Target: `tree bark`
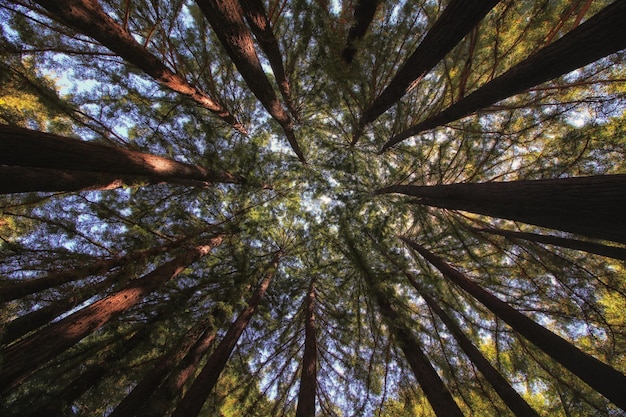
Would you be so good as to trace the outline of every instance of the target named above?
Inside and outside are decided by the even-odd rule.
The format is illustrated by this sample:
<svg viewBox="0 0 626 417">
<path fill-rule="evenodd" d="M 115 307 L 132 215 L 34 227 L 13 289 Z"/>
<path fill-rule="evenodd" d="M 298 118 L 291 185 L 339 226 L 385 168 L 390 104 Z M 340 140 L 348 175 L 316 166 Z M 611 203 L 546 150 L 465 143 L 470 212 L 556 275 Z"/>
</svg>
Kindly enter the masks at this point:
<svg viewBox="0 0 626 417">
<path fill-rule="evenodd" d="M 37 0 L 36 2 L 46 9 L 54 18 L 101 43 L 101 44 L 144 72 L 164 86 L 187 97 L 218 116 L 227 123 L 246 136 L 246 130 L 224 106 L 211 98 L 203 91 L 190 85 L 185 79 L 165 66 L 165 64 L 138 42 L 134 38 L 124 27 L 116 22 L 106 14 L 96 0 Z"/>
<path fill-rule="evenodd" d="M 0 386 L 3 392 L 8 390 L 19 384 L 29 375 L 48 361 L 67 350 L 85 337 L 94 332 L 125 311 L 142 300 L 147 295 L 181 272 L 187 267 L 205 255 L 222 241 L 222 236 L 218 236 L 211 239 L 209 244 L 195 247 L 139 279 L 133 280 L 121 290 L 75 312 L 61 320 L 18 342 L 2 350 L 3 363 L 0 372 Z"/>
<path fill-rule="evenodd" d="M 52 179 L 44 182 L 43 186 L 49 183 L 56 184 L 65 184 L 71 188 L 77 185 L 84 187 L 88 185 L 86 178 L 93 179 L 91 186 L 101 186 L 116 181 L 122 183 L 131 176 L 141 177 L 132 181 L 138 181 L 146 178 L 152 183 L 190 180 L 205 183 L 223 182 L 230 183 L 243 183 L 243 178 L 224 172 L 219 172 L 153 155 L 47 133 L 6 125 L 0 125 L 0 165 L 35 168 L 54 171 L 34 171 L 34 178 L 39 179 L 41 174 L 65 175 L 64 171 L 71 171 L 67 178 Z M 87 174 L 84 179 L 78 179 L 83 173 Z"/>
<path fill-rule="evenodd" d="M 267 16 L 265 8 L 261 0 L 238 0 L 241 6 L 247 21 L 262 50 L 267 57 L 277 82 L 280 91 L 286 106 L 291 115 L 297 120 L 299 119 L 298 113 L 294 105 L 291 94 L 291 87 L 285 72 L 282 56 L 278 42 L 273 32 L 269 18 Z"/>
<path fill-rule="evenodd" d="M 380 194 L 391 193 L 399 193 L 417 197 L 416 203 L 430 206 L 471 212 L 499 218 L 508 219 L 592 237 L 626 243 L 626 174 L 539 180 L 484 183 L 472 183 L 426 186 L 395 185 L 376 191 Z"/>
<path fill-rule="evenodd" d="M 308 294 L 304 301 L 303 310 L 305 318 L 305 340 L 299 391 L 296 413 L 296 417 L 315 417 L 317 380 L 317 350 L 316 333 L 315 310 L 315 281 L 312 280 L 309 287 Z"/>
<path fill-rule="evenodd" d="M 354 22 L 349 31 L 344 50 L 342 52 L 341 56 L 344 62 L 351 64 L 357 51 L 355 43 L 362 39 L 365 35 L 374 18 L 376 11 L 383 0 L 359 0 L 355 6 L 354 11 Z"/>
<path fill-rule="evenodd" d="M 536 411 L 527 403 L 498 371 L 483 355 L 480 351 L 463 332 L 455 320 L 444 311 L 432 297 L 430 297 L 410 274 L 405 274 L 413 286 L 424 300 L 427 304 L 444 323 L 463 351 L 494 389 L 499 396 L 517 417 L 539 417 Z"/>
<path fill-rule="evenodd" d="M 498 235 L 513 239 L 520 239 L 562 247 L 596 254 L 602 256 L 626 261 L 626 248 L 606 245 L 594 242 L 585 241 L 571 238 L 564 238 L 555 236 L 524 232 L 511 231 L 507 230 L 488 228 L 472 228 L 474 231 Z"/>
<path fill-rule="evenodd" d="M 252 92 L 275 120 L 281 125 L 292 148 L 301 161 L 306 162 L 303 154 L 295 138 L 292 121 L 278 99 L 270 82 L 267 78 L 256 53 L 252 37 L 243 20 L 243 12 L 237 0 L 195 0 L 212 27 L 220 42 L 235 65 Z"/>
<path fill-rule="evenodd" d="M 405 243 L 420 254 L 446 277 L 476 299 L 512 328 L 578 377 L 621 409 L 626 410 L 626 398 L 623 394 L 626 390 L 626 376 L 610 366 L 585 353 L 563 338 L 543 327 L 485 290 L 461 273 L 446 263 L 440 258 L 415 242 L 405 238 L 401 238 Z"/>
<path fill-rule="evenodd" d="M 186 355 L 202 335 L 206 332 L 215 332 L 212 315 L 209 315 L 192 327 L 185 335 L 167 354 L 162 356 L 161 360 L 143 377 L 133 389 L 117 406 L 108 417 L 133 417 L 149 400 L 152 395 L 172 370 Z"/>
<path fill-rule="evenodd" d="M 626 0 L 617 0 L 583 23 L 556 41 L 533 54 L 501 75 L 441 112 L 407 129 L 391 138 L 382 148 L 381 152 L 412 136 L 459 119 L 506 98 L 596 61 L 606 56 L 626 48 L 626 32 L 623 26 L 626 19 Z"/>
<path fill-rule="evenodd" d="M 173 413 L 171 417 L 194 417 L 198 416 L 208 396 L 214 387 L 230 356 L 241 335 L 247 326 L 255 312 L 269 285 L 278 266 L 278 263 L 282 253 L 279 252 L 273 257 L 271 271 L 267 273 L 250 299 L 246 308 L 231 325 L 224 337 L 208 359 L 201 372 L 196 378 L 182 399 Z"/>
<path fill-rule="evenodd" d="M 409 91 L 414 88 L 417 84 L 438 62 L 471 31 L 500 0 L 451 0 L 446 8 L 428 32 L 416 50 L 405 62 L 392 79 L 389 84 L 364 113 L 352 142 L 356 143 L 365 125 L 372 122 L 397 102 Z"/>
</svg>

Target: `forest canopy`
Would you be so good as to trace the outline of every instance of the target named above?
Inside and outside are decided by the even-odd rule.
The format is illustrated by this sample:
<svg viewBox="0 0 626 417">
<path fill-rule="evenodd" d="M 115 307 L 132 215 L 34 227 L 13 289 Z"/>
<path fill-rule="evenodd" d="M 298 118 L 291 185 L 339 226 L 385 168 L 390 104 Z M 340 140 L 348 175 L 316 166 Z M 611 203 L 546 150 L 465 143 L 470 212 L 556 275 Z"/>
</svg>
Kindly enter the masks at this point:
<svg viewBox="0 0 626 417">
<path fill-rule="evenodd" d="M 410 0 L 397 2 L 377 0 L 0 0 L 0 415 L 5 416 L 329 416 L 626 416 L 626 0 Z"/>
</svg>

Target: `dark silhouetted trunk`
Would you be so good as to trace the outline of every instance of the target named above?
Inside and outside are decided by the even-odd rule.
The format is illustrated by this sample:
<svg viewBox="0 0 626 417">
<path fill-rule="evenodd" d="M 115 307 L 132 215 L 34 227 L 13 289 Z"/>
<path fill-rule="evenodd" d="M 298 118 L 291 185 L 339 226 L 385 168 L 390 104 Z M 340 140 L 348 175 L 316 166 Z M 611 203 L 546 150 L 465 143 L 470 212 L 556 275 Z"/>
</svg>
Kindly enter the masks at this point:
<svg viewBox="0 0 626 417">
<path fill-rule="evenodd" d="M 505 182 L 452 184 L 446 185 L 423 186 L 395 185 L 380 190 L 376 193 L 399 193 L 417 197 L 416 203 L 430 206 L 471 212 L 499 218 L 508 219 L 598 238 L 626 243 L 626 174 L 539 180 L 532 180 Z"/>
<path fill-rule="evenodd" d="M 446 8 L 428 32 L 414 53 L 404 63 L 385 89 L 365 112 L 361 122 L 362 126 L 372 122 L 406 94 L 411 89 L 471 31 L 500 0 L 451 0 Z"/>
<path fill-rule="evenodd" d="M 196 1 L 226 51 L 250 89 L 275 120 L 281 125 L 292 148 L 301 161 L 305 161 L 303 154 L 296 141 L 292 121 L 278 99 L 270 82 L 264 72 L 255 50 L 252 36 L 244 22 L 241 7 L 237 0 L 196 0 Z"/>
<path fill-rule="evenodd" d="M 626 411 L 626 398 L 624 394 L 626 390 L 626 376 L 608 365 L 583 352 L 571 343 L 540 325 L 488 292 L 464 275 L 446 263 L 442 259 L 411 240 L 402 238 L 404 242 L 419 253 L 434 266 L 441 271 L 443 275 L 468 293 L 490 310 L 499 318 L 508 324 L 518 333 L 527 339 L 594 389 L 622 409 Z"/>
<path fill-rule="evenodd" d="M 305 324 L 305 342 L 300 381 L 300 385 L 296 413 L 296 417 L 314 417 L 315 415 L 317 380 L 317 349 L 316 334 L 315 311 L 315 281 L 312 280 L 309 287 L 308 294 L 304 301 L 303 309 Z"/>
<path fill-rule="evenodd" d="M 626 48 L 626 31 L 623 26 L 626 19 L 626 0 L 617 0 L 588 20 L 551 44 L 533 54 L 506 72 L 441 112 L 394 136 L 383 147 L 381 152 L 414 135 L 459 119 L 513 95 L 520 93 L 536 85 L 546 82 Z"/>
<path fill-rule="evenodd" d="M 411 275 L 406 274 L 410 282 L 434 312 L 444 323 L 459 345 L 466 355 L 491 385 L 504 402 L 513 412 L 518 417 L 539 417 L 536 411 L 527 403 L 498 371 L 483 355 L 480 351 L 463 332 L 455 320 L 444 311 L 433 298 L 428 295 Z"/>
<path fill-rule="evenodd" d="M 208 396 L 213 389 L 231 354 L 241 335 L 249 323 L 255 312 L 269 285 L 278 266 L 279 260 L 282 254 L 279 252 L 274 257 L 272 261 L 271 271 L 267 273 L 250 299 L 246 308 L 231 325 L 222 340 L 208 359 L 201 372 L 196 378 L 182 399 L 173 413 L 171 417 L 196 417 L 200 412 Z"/>
<path fill-rule="evenodd" d="M 354 22 L 349 31 L 345 47 L 341 54 L 342 58 L 346 63 L 351 64 L 357 51 L 355 44 L 364 37 L 370 25 L 373 20 L 378 7 L 382 0 L 359 0 L 355 6 L 354 11 Z"/>
<path fill-rule="evenodd" d="M 67 177 L 67 186 L 71 188 L 76 186 L 76 180 L 82 173 L 86 173 L 86 178 L 77 182 L 84 188 L 87 177 L 96 181 L 92 186 L 101 186 L 104 179 L 109 186 L 113 182 L 122 183 L 131 176 L 138 176 L 137 183 L 147 178 L 150 183 L 191 180 L 206 183 L 220 182 L 237 183 L 243 182 L 241 178 L 225 172 L 218 172 L 158 156 L 71 138 L 7 125 L 0 125 L 0 165 L 39 168 L 52 171 L 33 171 L 36 180 L 47 172 L 52 175 L 61 173 L 62 177 L 55 180 L 44 181 L 42 188 L 49 182 L 56 184 L 64 184 L 63 171 L 77 171 Z M 115 179 L 118 174 L 120 179 Z"/>
<path fill-rule="evenodd" d="M 267 57 L 277 82 L 280 91 L 286 106 L 293 117 L 297 120 L 299 117 L 292 100 L 290 84 L 285 73 L 282 56 L 278 42 L 274 34 L 263 4 L 262 0 L 239 0 L 247 21 L 262 50 Z"/>
<path fill-rule="evenodd" d="M 164 63 L 142 45 L 122 26 L 108 16 L 96 0 L 37 0 L 36 2 L 45 8 L 55 18 L 63 23 L 96 40 L 128 62 L 135 66 L 160 83 L 174 91 L 184 95 L 210 111 L 243 134 L 247 134 L 246 130 L 224 106 L 212 99 L 204 92 L 190 85 L 183 77 L 166 67 Z"/>
<path fill-rule="evenodd" d="M 621 260 L 626 260 L 626 248 L 606 245 L 594 242 L 584 241 L 571 238 L 566 238 L 548 235 L 544 235 L 533 233 L 512 231 L 499 229 L 485 228 L 473 228 L 473 230 L 480 232 L 498 235 L 513 239 L 520 239 L 562 247 L 586 252 Z"/>
<path fill-rule="evenodd" d="M 172 350 L 161 358 L 157 364 L 143 377 L 133 389 L 118 405 L 109 415 L 109 417 L 132 417 L 148 402 L 150 398 L 174 367 L 176 367 L 203 334 L 208 331 L 215 332 L 212 316 L 208 316 L 196 324 L 179 342 L 175 344 Z"/>
<path fill-rule="evenodd" d="M 31 373 L 50 360 L 68 349 L 87 336 L 106 324 L 112 319 L 139 302 L 147 295 L 181 272 L 188 266 L 206 254 L 213 248 L 221 243 L 223 237 L 219 236 L 211 239 L 210 244 L 195 247 L 139 279 L 130 281 L 123 289 L 73 313 L 61 320 L 8 347 L 2 351 L 3 362 L 0 371 L 0 386 L 4 390 L 10 389 L 18 384 Z"/>
</svg>

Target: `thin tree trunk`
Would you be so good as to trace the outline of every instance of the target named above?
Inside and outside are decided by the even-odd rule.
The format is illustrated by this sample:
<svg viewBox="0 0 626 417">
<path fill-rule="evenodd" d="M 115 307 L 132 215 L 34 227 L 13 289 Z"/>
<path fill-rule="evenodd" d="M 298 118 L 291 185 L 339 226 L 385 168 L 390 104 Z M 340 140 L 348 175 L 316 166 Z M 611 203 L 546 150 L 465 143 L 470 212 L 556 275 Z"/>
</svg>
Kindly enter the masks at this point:
<svg viewBox="0 0 626 417">
<path fill-rule="evenodd" d="M 543 327 L 485 290 L 461 273 L 446 263 L 440 258 L 413 241 L 402 237 L 404 242 L 419 253 L 434 266 L 441 271 L 443 275 L 468 293 L 490 310 L 499 318 L 510 325 L 512 329 L 527 339 L 594 389 L 623 410 L 626 410 L 626 398 L 624 394 L 626 390 L 626 376 L 608 365 L 585 353 L 563 338 Z"/>
<path fill-rule="evenodd" d="M 80 32 L 96 40 L 122 58 L 141 70 L 164 86 L 189 98 L 218 116 L 227 123 L 246 136 L 246 130 L 224 106 L 211 98 L 204 91 L 192 86 L 180 75 L 167 68 L 165 64 L 140 43 L 121 25 L 108 16 L 96 0 L 36 0 L 36 2 L 46 9 L 54 18 L 76 29 Z"/>
<path fill-rule="evenodd" d="M 292 121 L 278 99 L 270 82 L 267 78 L 256 53 L 253 40 L 250 32 L 244 22 L 241 7 L 237 0 L 195 0 L 212 27 L 219 40 L 252 92 L 275 120 L 281 125 L 292 148 L 301 161 L 305 161 L 303 154 L 295 138 Z"/>
<path fill-rule="evenodd" d="M 182 399 L 173 413 L 171 417 L 196 417 L 200 412 L 208 396 L 213 389 L 231 354 L 241 335 L 247 326 L 254 314 L 269 285 L 278 266 L 278 263 L 282 253 L 279 252 L 273 257 L 271 271 L 267 273 L 250 299 L 246 308 L 231 325 L 224 337 L 208 359 L 201 372 L 196 378 Z"/>
<path fill-rule="evenodd" d="M 129 176 L 146 177 L 153 182 L 188 180 L 212 183 L 216 182 L 241 183 L 243 179 L 226 172 L 219 172 L 153 155 L 47 133 L 6 125 L 0 125 L 0 165 L 38 168 L 68 171 L 79 171 L 76 176 L 84 172 L 96 181 L 96 187 L 104 177 L 109 181 L 116 177 L 112 175 L 99 177 L 97 173 L 119 174 L 122 181 Z M 73 184 L 73 180 L 69 177 L 68 184 Z"/>
<path fill-rule="evenodd" d="M 513 412 L 518 417 L 539 417 L 536 411 L 527 403 L 498 371 L 483 355 L 480 351 L 463 332 L 455 320 L 444 311 L 432 297 L 430 297 L 410 274 L 405 274 L 413 286 L 428 305 L 441 319 L 466 355 L 491 385 L 503 401 Z"/>
<path fill-rule="evenodd" d="M 469 183 L 427 186 L 395 185 L 376 191 L 380 194 L 391 193 L 399 193 L 417 197 L 416 203 L 436 207 L 459 210 L 512 220 L 603 239 L 626 243 L 626 174 L 553 179 L 484 183 Z"/>
<path fill-rule="evenodd" d="M 282 56 L 278 42 L 273 32 L 270 21 L 267 16 L 265 8 L 261 0 L 239 0 L 247 21 L 262 50 L 267 57 L 277 82 L 280 91 L 286 106 L 293 117 L 298 121 L 299 117 L 291 96 L 290 85 L 285 72 Z"/>
<path fill-rule="evenodd" d="M 571 238 L 566 238 L 548 235 L 543 235 L 534 233 L 513 231 L 500 229 L 486 228 L 472 228 L 474 231 L 498 235 L 513 239 L 520 239 L 562 247 L 596 254 L 602 256 L 626 261 L 626 248 L 606 245 L 594 242 L 585 241 Z"/>
<path fill-rule="evenodd" d="M 596 61 L 606 56 L 626 48 L 626 31 L 623 26 L 626 19 L 626 0 L 617 0 L 591 18 L 556 41 L 533 54 L 506 72 L 441 112 L 407 129 L 391 138 L 382 148 L 381 152 L 410 137 L 422 132 L 457 120 L 506 98 Z"/>
<path fill-rule="evenodd" d="M 366 261 L 354 244 L 351 236 L 346 232 L 346 241 L 354 266 L 359 269 L 374 299 L 391 334 L 402 351 L 418 382 L 436 415 L 440 417 L 464 417 L 462 413 L 448 389 L 421 348 L 421 344 L 405 323 L 404 317 L 393 307 L 389 298 L 381 288 L 381 279 L 372 275 L 371 271 Z"/>
<path fill-rule="evenodd" d="M 209 315 L 192 327 L 170 351 L 162 357 L 155 367 L 150 370 L 138 383 L 133 389 L 117 406 L 108 417 L 133 417 L 147 403 L 152 395 L 172 370 L 187 354 L 205 332 L 215 332 L 212 315 Z"/>
<path fill-rule="evenodd" d="M 357 51 L 355 43 L 362 39 L 365 35 L 374 18 L 376 11 L 383 0 L 359 0 L 354 7 L 354 22 L 349 31 L 344 50 L 342 52 L 341 56 L 344 62 L 351 64 Z"/>
<path fill-rule="evenodd" d="M 375 100 L 365 112 L 360 123 L 360 129 L 372 122 L 398 101 L 409 91 L 439 62 L 444 58 L 446 54 L 468 34 L 500 0 L 451 0 L 446 8 L 428 32 L 416 50 L 405 62 L 384 90 Z M 356 143 L 355 138 L 352 143 Z"/>
<path fill-rule="evenodd" d="M 62 353 L 90 334 L 106 324 L 112 319 L 139 302 L 147 295 L 155 290 L 221 243 L 222 237 L 218 236 L 211 239 L 209 244 L 198 246 L 188 251 L 141 278 L 133 280 L 121 290 L 75 312 L 61 320 L 18 342 L 2 350 L 3 363 L 0 372 L 0 386 L 3 392 L 12 388 L 23 381 L 31 373 L 56 356 Z"/>
<path fill-rule="evenodd" d="M 296 413 L 296 417 L 315 417 L 317 378 L 317 350 L 316 333 L 315 310 L 315 280 L 311 280 L 307 296 L 304 302 L 303 310 L 305 318 L 305 340 L 299 391 Z"/>
</svg>

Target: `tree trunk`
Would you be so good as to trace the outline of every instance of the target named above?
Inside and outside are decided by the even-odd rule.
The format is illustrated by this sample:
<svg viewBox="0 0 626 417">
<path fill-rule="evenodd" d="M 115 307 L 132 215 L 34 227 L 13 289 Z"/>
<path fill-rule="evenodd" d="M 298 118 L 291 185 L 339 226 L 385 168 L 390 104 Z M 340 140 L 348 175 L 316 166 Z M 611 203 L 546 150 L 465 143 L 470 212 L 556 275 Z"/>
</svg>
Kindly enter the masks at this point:
<svg viewBox="0 0 626 417">
<path fill-rule="evenodd" d="M 626 376 L 608 365 L 585 353 L 569 342 L 535 322 L 485 290 L 461 273 L 450 266 L 437 256 L 411 240 L 402 238 L 404 242 L 419 253 L 434 266 L 441 271 L 443 275 L 468 293 L 490 310 L 499 318 L 510 325 L 512 329 L 523 336 L 598 392 L 622 409 L 626 411 L 626 398 L 624 394 L 626 390 Z"/>
<path fill-rule="evenodd" d="M 315 417 L 317 378 L 317 349 L 316 334 L 315 311 L 315 281 L 311 280 L 308 294 L 304 302 L 303 310 L 305 317 L 305 340 L 299 391 L 296 413 L 296 417 Z"/>
<path fill-rule="evenodd" d="M 138 383 L 133 389 L 117 406 L 108 417 L 133 417 L 147 403 L 152 395 L 172 370 L 186 355 L 202 335 L 206 332 L 215 332 L 212 315 L 209 315 L 202 320 L 190 329 L 185 335 L 167 354 L 163 356 L 156 366 L 149 371 Z"/>
<path fill-rule="evenodd" d="M 292 121 L 278 99 L 270 82 L 267 78 L 256 53 L 252 37 L 243 20 L 243 13 L 237 0 L 195 0 L 212 27 L 219 40 L 252 92 L 275 120 L 281 125 L 292 148 L 301 161 L 305 161 L 303 154 L 296 141 Z"/>
<path fill-rule="evenodd" d="M 241 6 L 247 21 L 262 50 L 267 57 L 277 82 L 280 91 L 286 106 L 293 117 L 298 121 L 299 117 L 291 96 L 290 85 L 285 72 L 282 56 L 278 42 L 274 34 L 264 6 L 261 0 L 238 0 Z"/>
<path fill-rule="evenodd" d="M 500 0 L 451 0 L 446 8 L 427 33 L 414 53 L 404 63 L 385 89 L 365 112 L 361 122 L 361 126 L 371 123 L 405 95 L 409 91 L 453 48 L 469 33 Z"/>
<path fill-rule="evenodd" d="M 480 351 L 463 332 L 455 320 L 446 313 L 437 303 L 434 299 L 430 297 L 410 274 L 405 274 L 413 286 L 428 305 L 441 319 L 466 355 L 491 385 L 499 396 L 517 417 L 539 417 L 536 411 L 527 403 L 498 371 L 483 355 Z"/>
<path fill-rule="evenodd" d="M 374 17 L 379 5 L 384 0 L 359 0 L 354 8 L 354 22 L 349 31 L 344 50 L 342 52 L 341 56 L 344 62 L 351 64 L 357 51 L 355 44 L 364 37 Z"/>
<path fill-rule="evenodd" d="M 75 312 L 61 320 L 18 342 L 2 350 L 3 363 L 0 372 L 0 384 L 4 392 L 20 383 L 31 373 L 56 356 L 62 353 L 90 334 L 106 324 L 112 319 L 139 302 L 147 295 L 181 272 L 188 266 L 206 254 L 213 248 L 221 243 L 222 237 L 218 236 L 211 239 L 210 244 L 195 247 L 141 278 L 133 280 L 121 290 Z"/>
<path fill-rule="evenodd" d="M 207 361 L 202 370 L 184 396 L 173 413 L 171 417 L 194 417 L 198 416 L 208 396 L 214 387 L 230 356 L 241 335 L 247 326 L 250 320 L 254 314 L 270 283 L 277 268 L 279 260 L 282 254 L 279 252 L 273 258 L 271 271 L 267 273 L 262 281 L 250 299 L 247 307 L 237 318 L 229 328 L 226 334 Z"/>
<path fill-rule="evenodd" d="M 96 0 L 36 0 L 36 2 L 46 9 L 54 18 L 101 43 L 101 44 L 144 72 L 164 86 L 187 97 L 218 116 L 227 123 L 246 136 L 246 130 L 224 106 L 212 99 L 203 91 L 190 85 L 183 77 L 167 68 L 164 63 L 160 60 L 146 48 L 136 41 L 134 37 L 122 26 L 108 16 Z"/>
<path fill-rule="evenodd" d="M 626 48 L 626 31 L 623 26 L 626 19 L 626 0 L 617 0 L 591 18 L 556 41 L 533 54 L 506 72 L 441 112 L 409 128 L 390 139 L 383 147 L 381 152 L 414 135 L 459 119 L 506 98 L 524 91 L 536 85 L 546 82 Z"/>
<path fill-rule="evenodd" d="M 555 236 L 524 232 L 511 231 L 507 230 L 488 228 L 472 228 L 474 231 L 498 235 L 513 239 L 520 239 L 562 247 L 596 254 L 602 256 L 626 261 L 626 248 L 606 245 L 594 242 L 584 241 L 571 238 L 564 238 Z"/>
<path fill-rule="evenodd" d="M 75 187 L 102 186 L 122 183 L 131 176 L 141 177 L 136 179 L 130 178 L 131 183 L 147 179 L 151 183 L 192 180 L 207 183 L 219 182 L 234 183 L 241 183 L 243 179 L 226 172 L 218 172 L 158 156 L 42 132 L 6 125 L 0 125 L 0 165 L 35 168 L 53 171 L 33 171 L 33 181 L 24 180 L 27 185 L 37 180 L 43 175 L 61 175 L 58 179 L 43 180 L 42 188 L 52 184 L 65 185 L 70 188 Z M 88 184 L 87 179 L 94 180 L 93 184 Z M 85 178 L 80 179 L 81 174 L 85 174 Z M 37 187 L 37 182 L 31 186 Z"/>
<path fill-rule="evenodd" d="M 391 193 L 399 193 L 417 197 L 417 203 L 430 206 L 471 212 L 499 218 L 508 219 L 592 237 L 626 243 L 626 174 L 539 180 L 484 183 L 471 183 L 425 186 L 395 185 L 376 191 L 380 194 Z"/>
</svg>

